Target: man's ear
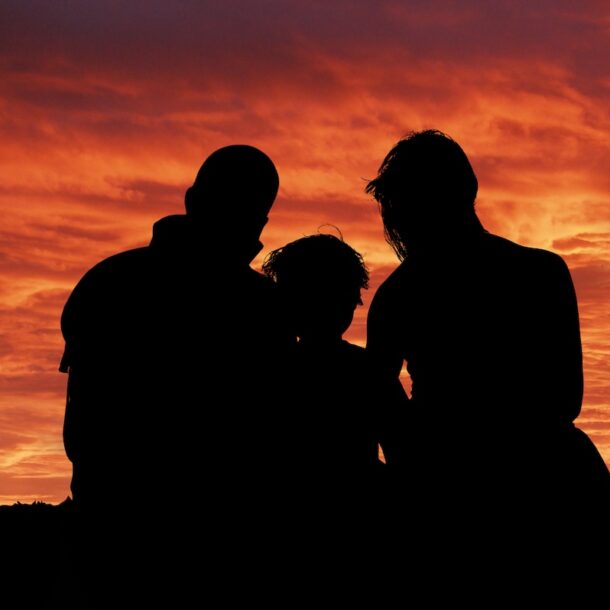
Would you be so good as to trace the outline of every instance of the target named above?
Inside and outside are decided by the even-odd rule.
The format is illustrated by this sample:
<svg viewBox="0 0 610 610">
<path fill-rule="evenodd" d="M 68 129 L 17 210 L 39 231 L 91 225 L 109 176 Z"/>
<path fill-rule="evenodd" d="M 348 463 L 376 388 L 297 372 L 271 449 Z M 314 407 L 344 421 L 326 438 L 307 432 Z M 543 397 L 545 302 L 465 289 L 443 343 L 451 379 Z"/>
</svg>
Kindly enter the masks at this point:
<svg viewBox="0 0 610 610">
<path fill-rule="evenodd" d="M 191 215 L 193 211 L 194 197 L 194 193 L 192 185 L 186 190 L 185 195 L 185 207 L 187 215 Z"/>
<path fill-rule="evenodd" d="M 260 227 L 260 232 L 262 232 L 262 231 L 268 222 L 269 220 L 268 216 L 267 216 L 263 219 L 262 219 L 259 225 Z"/>
</svg>

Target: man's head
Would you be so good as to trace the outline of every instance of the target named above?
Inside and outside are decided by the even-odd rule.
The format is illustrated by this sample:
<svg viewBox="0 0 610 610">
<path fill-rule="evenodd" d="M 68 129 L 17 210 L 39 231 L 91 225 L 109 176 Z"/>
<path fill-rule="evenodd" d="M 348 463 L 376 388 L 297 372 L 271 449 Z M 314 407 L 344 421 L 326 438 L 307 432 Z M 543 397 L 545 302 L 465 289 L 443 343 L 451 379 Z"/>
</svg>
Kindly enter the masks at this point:
<svg viewBox="0 0 610 610">
<path fill-rule="evenodd" d="M 232 246 L 243 247 L 258 241 L 279 188 L 279 179 L 277 171 L 271 159 L 257 148 L 246 145 L 231 145 L 217 150 L 206 159 L 200 169 L 193 184 L 186 192 L 185 203 L 187 216 L 195 223 L 204 226 L 210 235 L 216 230 L 221 230 L 225 235 L 228 231 L 232 236 Z"/>
<path fill-rule="evenodd" d="M 409 245 L 433 240 L 435 235 L 444 236 L 458 232 L 474 223 L 479 226 L 474 209 L 478 186 L 477 178 L 466 155 L 460 146 L 448 136 L 436 129 L 412 133 L 393 147 L 382 162 L 377 177 L 368 183 L 366 190 L 379 202 L 387 239 L 401 259 L 406 256 Z"/>
<path fill-rule="evenodd" d="M 368 288 L 368 272 L 360 254 L 339 238 L 327 234 L 320 234 L 302 238 L 271 252 L 263 265 L 264 273 L 275 280 L 283 294 L 297 335 L 302 339 L 327 341 L 340 338 L 351 323 L 356 306 L 362 302 L 360 296 L 361 289 Z"/>
</svg>

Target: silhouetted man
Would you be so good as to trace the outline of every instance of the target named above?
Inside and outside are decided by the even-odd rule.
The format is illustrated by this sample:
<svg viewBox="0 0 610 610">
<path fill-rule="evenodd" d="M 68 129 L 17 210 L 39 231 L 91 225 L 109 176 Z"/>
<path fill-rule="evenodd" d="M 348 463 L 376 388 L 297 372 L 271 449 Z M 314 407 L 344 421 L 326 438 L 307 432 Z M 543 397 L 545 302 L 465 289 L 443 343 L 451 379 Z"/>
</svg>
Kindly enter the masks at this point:
<svg viewBox="0 0 610 610">
<path fill-rule="evenodd" d="M 451 513 L 461 505 L 475 517 L 508 505 L 526 512 L 533 506 L 544 506 L 545 516 L 576 502 L 595 504 L 608 479 L 608 470 L 588 438 L 572 424 L 580 412 L 583 390 L 582 358 L 577 303 L 569 271 L 561 258 L 551 252 L 524 247 L 487 232 L 477 218 L 474 205 L 479 183 L 461 146 L 439 131 L 423 131 L 401 140 L 386 156 L 376 177 L 366 188 L 379 202 L 387 239 L 403 262 L 377 291 L 368 316 L 368 349 L 382 368 L 397 376 L 405 360 L 412 380 L 413 417 L 409 445 L 418 493 L 412 502 L 430 499 Z"/>
<path fill-rule="evenodd" d="M 271 503 L 270 495 L 277 486 L 278 463 L 273 432 L 281 397 L 282 364 L 291 339 L 276 305 L 274 283 L 248 266 L 262 246 L 258 240 L 278 190 L 279 178 L 272 161 L 258 149 L 242 145 L 220 148 L 204 162 L 192 186 L 186 192 L 186 216 L 169 216 L 155 223 L 151 245 L 112 256 L 95 266 L 81 279 L 66 304 L 61 321 L 66 347 L 61 369 L 69 374 L 64 436 L 66 451 L 73 464 L 73 499 L 86 515 L 120 524 L 121 535 L 137 532 L 131 545 L 141 560 L 143 539 L 161 549 L 184 537 L 192 537 L 195 521 L 203 527 L 206 553 L 219 549 L 210 540 L 225 537 L 224 548 L 230 553 L 232 536 L 249 534 Z M 142 528 L 143 518 L 147 523 L 156 519 L 152 532 Z M 124 554 L 124 540 L 118 540 L 117 552 Z M 203 497 L 204 506 L 195 505 L 194 497 Z"/>
</svg>

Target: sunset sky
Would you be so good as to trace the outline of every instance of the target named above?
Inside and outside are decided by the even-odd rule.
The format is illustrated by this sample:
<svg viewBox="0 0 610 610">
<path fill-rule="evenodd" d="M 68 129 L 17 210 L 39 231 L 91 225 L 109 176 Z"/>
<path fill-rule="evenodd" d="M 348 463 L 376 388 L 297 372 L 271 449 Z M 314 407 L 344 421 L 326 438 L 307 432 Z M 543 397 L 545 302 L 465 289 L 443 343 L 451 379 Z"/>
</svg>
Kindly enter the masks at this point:
<svg viewBox="0 0 610 610">
<path fill-rule="evenodd" d="M 156 218 L 183 210 L 183 195 L 205 157 L 217 147 L 237 142 L 259 146 L 276 162 L 281 180 L 280 193 L 263 236 L 266 251 L 330 223 L 340 228 L 346 241 L 363 253 L 374 279 L 348 337 L 364 344 L 366 311 L 376 288 L 398 262 L 384 239 L 376 204 L 362 191 L 390 147 L 408 131 L 436 127 L 455 137 L 469 155 L 479 179 L 478 211 L 487 229 L 524 244 L 550 249 L 562 255 L 570 266 L 579 299 L 585 360 L 586 402 L 578 424 L 588 432 L 610 463 L 610 6 L 607 0 L 386 1 L 382 0 L 120 1 L 3 0 L 0 6 L 0 214 L 0 503 L 37 500 L 59 502 L 69 494 L 70 465 L 64 455 L 61 435 L 66 379 L 57 369 L 63 347 L 58 320 L 70 290 L 89 267 L 111 253 L 147 243 Z"/>
</svg>

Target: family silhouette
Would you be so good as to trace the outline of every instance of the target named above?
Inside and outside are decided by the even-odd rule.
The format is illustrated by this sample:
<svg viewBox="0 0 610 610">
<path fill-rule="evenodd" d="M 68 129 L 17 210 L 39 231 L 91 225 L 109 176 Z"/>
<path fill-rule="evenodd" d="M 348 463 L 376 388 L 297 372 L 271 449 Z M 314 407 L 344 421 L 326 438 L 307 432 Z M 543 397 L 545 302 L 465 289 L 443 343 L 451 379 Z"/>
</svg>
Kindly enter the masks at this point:
<svg viewBox="0 0 610 610">
<path fill-rule="evenodd" d="M 474 536 L 483 523 L 499 523 L 508 510 L 515 525 L 534 528 L 550 516 L 561 519 L 583 514 L 598 520 L 610 504 L 610 474 L 591 440 L 573 424 L 580 411 L 583 391 L 582 355 L 576 297 L 568 268 L 559 255 L 517 244 L 485 231 L 476 214 L 477 178 L 463 149 L 445 133 L 431 130 L 411 133 L 390 151 L 366 189 L 379 204 L 386 236 L 401 262 L 376 292 L 369 312 L 366 349 L 342 340 L 369 280 L 363 257 L 339 237 L 321 234 L 301 238 L 268 254 L 261 275 L 249 266 L 262 247 L 259 239 L 280 186 L 277 170 L 268 156 L 252 146 L 238 145 L 218 149 L 205 160 L 185 198 L 186 214 L 166 217 L 154 224 L 151 245 L 112 256 L 88 270 L 68 299 L 60 322 L 66 345 L 60 368 L 68 377 L 64 440 L 73 467 L 72 492 L 79 528 L 74 544 L 82 595 L 103 605 L 119 594 L 152 599 L 171 590 L 174 596 L 201 581 L 183 545 L 191 546 L 206 565 L 204 587 L 222 589 L 230 602 L 229 576 L 254 595 L 276 593 L 278 579 L 300 588 L 317 581 L 339 561 L 354 568 L 375 563 L 372 552 L 390 553 L 409 528 L 436 527 L 446 533 L 467 523 Z M 413 384 L 410 398 L 398 378 L 405 363 Z M 302 561 L 315 552 L 316 566 Z"/>
</svg>

